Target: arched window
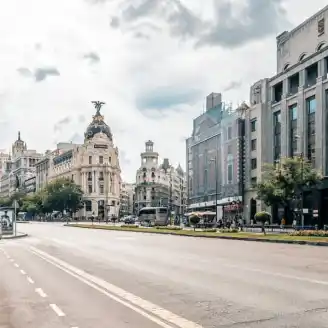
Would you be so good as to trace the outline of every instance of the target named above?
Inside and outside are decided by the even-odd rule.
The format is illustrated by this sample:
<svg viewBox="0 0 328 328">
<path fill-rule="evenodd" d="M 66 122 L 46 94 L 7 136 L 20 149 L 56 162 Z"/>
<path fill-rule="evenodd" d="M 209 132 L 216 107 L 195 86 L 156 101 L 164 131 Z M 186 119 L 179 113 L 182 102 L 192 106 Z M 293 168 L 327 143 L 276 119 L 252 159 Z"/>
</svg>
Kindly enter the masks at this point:
<svg viewBox="0 0 328 328">
<path fill-rule="evenodd" d="M 322 42 L 318 44 L 316 51 L 320 51 L 322 48 L 326 46 L 325 42 Z"/>
<path fill-rule="evenodd" d="M 299 58 L 299 62 L 303 61 L 305 59 L 306 55 L 306 53 L 302 53 L 304 54 L 301 54 Z"/>
<path fill-rule="evenodd" d="M 290 65 L 288 62 L 287 65 L 286 63 L 283 69 L 284 71 L 288 69 Z"/>
</svg>

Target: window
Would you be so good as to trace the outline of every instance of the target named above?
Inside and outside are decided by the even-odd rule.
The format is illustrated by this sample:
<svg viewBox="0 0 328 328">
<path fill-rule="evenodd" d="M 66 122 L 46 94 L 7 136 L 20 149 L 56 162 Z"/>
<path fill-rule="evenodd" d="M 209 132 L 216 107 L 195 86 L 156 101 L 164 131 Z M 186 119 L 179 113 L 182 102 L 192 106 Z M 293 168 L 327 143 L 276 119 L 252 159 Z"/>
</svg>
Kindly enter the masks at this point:
<svg viewBox="0 0 328 328">
<path fill-rule="evenodd" d="M 92 172 L 88 172 L 88 181 L 92 181 Z"/>
<path fill-rule="evenodd" d="M 99 186 L 100 194 L 104 194 L 104 185 L 101 185 Z"/>
<path fill-rule="evenodd" d="M 314 167 L 315 163 L 315 145 L 316 147 L 315 141 L 316 133 L 315 126 L 315 122 L 316 102 L 315 95 L 311 97 L 306 99 L 306 106 L 308 114 L 307 117 L 308 126 L 307 127 L 307 150 L 308 160 L 311 161 L 311 162 Z"/>
<path fill-rule="evenodd" d="M 256 120 L 252 120 L 254 121 L 251 121 L 251 132 L 255 132 L 256 130 Z"/>
<path fill-rule="evenodd" d="M 251 161 L 251 169 L 253 170 L 257 168 L 257 159 L 256 158 L 252 158 Z"/>
<path fill-rule="evenodd" d="M 232 139 L 232 127 L 228 127 L 227 138 L 228 140 Z"/>
<path fill-rule="evenodd" d="M 283 83 L 281 82 L 277 83 L 273 88 L 273 101 L 276 102 L 280 102 L 282 100 L 283 88 Z"/>
<path fill-rule="evenodd" d="M 257 183 L 257 177 L 253 177 L 252 179 L 251 177 L 251 183 L 252 187 L 255 187 Z"/>
<path fill-rule="evenodd" d="M 228 155 L 231 155 L 232 153 L 232 146 L 230 145 L 228 145 L 228 147 L 227 151 Z"/>
<path fill-rule="evenodd" d="M 297 138 L 298 140 L 297 131 L 297 104 L 292 104 L 294 105 L 289 106 L 289 110 L 290 130 L 290 156 L 293 157 L 297 152 Z"/>
<path fill-rule="evenodd" d="M 92 202 L 90 200 L 86 200 L 88 201 L 85 201 L 85 207 L 86 211 L 92 211 Z"/>
<path fill-rule="evenodd" d="M 251 140 L 251 150 L 254 151 L 256 150 L 257 142 L 257 141 L 258 140 L 255 139 Z"/>
<path fill-rule="evenodd" d="M 319 36 L 325 33 L 325 22 L 324 18 L 323 18 L 319 20 L 318 23 L 317 28 L 318 32 L 318 36 Z"/>
<path fill-rule="evenodd" d="M 146 196 L 144 196 L 143 199 L 146 200 Z"/>
<path fill-rule="evenodd" d="M 99 164 L 103 164 L 104 160 L 103 156 L 99 156 Z"/>
<path fill-rule="evenodd" d="M 92 156 L 89 156 L 89 164 L 92 164 Z"/>
<path fill-rule="evenodd" d="M 228 182 L 229 184 L 232 183 L 233 177 L 233 166 L 232 164 L 228 164 Z"/>
<path fill-rule="evenodd" d="M 108 163 L 111 163 L 111 157 L 109 157 Z"/>
<path fill-rule="evenodd" d="M 274 123 L 274 140 L 273 144 L 274 148 L 274 161 L 276 161 L 280 158 L 281 152 L 281 115 L 280 111 L 278 111 L 274 113 L 273 121 Z"/>
<path fill-rule="evenodd" d="M 103 172 L 99 172 L 99 180 L 102 181 L 104 180 L 104 173 Z"/>
<path fill-rule="evenodd" d="M 306 105 L 308 114 L 310 114 L 315 113 L 316 109 L 316 101 L 315 96 L 313 96 L 311 97 L 306 99 Z"/>
<path fill-rule="evenodd" d="M 92 185 L 88 185 L 88 193 L 91 194 L 92 192 Z"/>
<path fill-rule="evenodd" d="M 297 104 L 292 104 L 294 105 L 289 106 L 290 120 L 297 120 Z"/>
</svg>

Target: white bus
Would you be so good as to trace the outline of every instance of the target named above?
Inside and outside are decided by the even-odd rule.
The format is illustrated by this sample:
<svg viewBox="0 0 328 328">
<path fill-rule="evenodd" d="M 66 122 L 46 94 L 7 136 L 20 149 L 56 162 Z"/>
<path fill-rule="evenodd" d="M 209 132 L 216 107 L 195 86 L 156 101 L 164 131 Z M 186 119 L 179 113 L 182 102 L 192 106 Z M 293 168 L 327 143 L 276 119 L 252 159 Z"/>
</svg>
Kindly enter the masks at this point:
<svg viewBox="0 0 328 328">
<path fill-rule="evenodd" d="M 143 207 L 139 212 L 138 217 L 139 221 L 141 224 L 146 223 L 153 226 L 163 226 L 168 224 L 169 215 L 168 210 L 168 208 L 164 207 Z"/>
</svg>

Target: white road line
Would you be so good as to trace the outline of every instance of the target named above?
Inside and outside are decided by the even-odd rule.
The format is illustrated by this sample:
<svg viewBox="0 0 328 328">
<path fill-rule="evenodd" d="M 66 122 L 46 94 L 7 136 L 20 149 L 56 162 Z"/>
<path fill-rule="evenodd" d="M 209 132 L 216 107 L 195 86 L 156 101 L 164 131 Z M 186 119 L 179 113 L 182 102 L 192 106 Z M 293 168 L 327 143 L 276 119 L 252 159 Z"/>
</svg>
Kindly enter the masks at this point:
<svg viewBox="0 0 328 328">
<path fill-rule="evenodd" d="M 10 262 L 14 262 L 14 259 L 10 259 Z"/>
<path fill-rule="evenodd" d="M 42 297 L 45 298 L 47 297 L 47 294 L 40 288 L 36 288 L 35 291 L 37 293 Z"/>
<path fill-rule="evenodd" d="M 19 264 L 15 263 L 14 266 L 17 268 L 19 268 Z"/>
<path fill-rule="evenodd" d="M 49 304 L 49 305 L 56 314 L 61 317 L 65 316 L 65 313 L 55 304 Z"/>
<path fill-rule="evenodd" d="M 32 284 L 34 284 L 34 282 L 32 278 L 28 276 L 27 279 L 28 282 Z"/>
<path fill-rule="evenodd" d="M 164 328 L 172 328 L 173 326 L 179 328 L 204 328 L 197 324 L 179 316 L 163 308 L 124 290 L 110 283 L 73 266 L 49 254 L 31 246 L 30 250 L 36 255 L 60 269 L 88 285 L 103 294 L 121 304 L 131 309 L 137 313 L 154 322 L 158 325 Z"/>
<path fill-rule="evenodd" d="M 26 275 L 26 272 L 24 270 L 20 270 L 21 274 Z"/>
</svg>

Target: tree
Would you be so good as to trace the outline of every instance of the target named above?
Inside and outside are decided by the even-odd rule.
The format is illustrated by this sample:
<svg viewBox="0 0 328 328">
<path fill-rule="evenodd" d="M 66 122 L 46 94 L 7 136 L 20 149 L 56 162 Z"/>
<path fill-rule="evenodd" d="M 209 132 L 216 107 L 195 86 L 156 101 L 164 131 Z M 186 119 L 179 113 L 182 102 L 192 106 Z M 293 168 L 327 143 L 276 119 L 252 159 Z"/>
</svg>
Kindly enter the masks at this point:
<svg viewBox="0 0 328 328">
<path fill-rule="evenodd" d="M 78 210 L 83 207 L 82 198 L 83 193 L 80 186 L 76 184 L 69 179 L 64 178 L 60 178 L 46 185 L 44 192 L 45 198 L 44 205 L 49 208 L 53 211 L 58 211 L 62 213 L 66 210 L 71 211 L 69 212 L 74 213 Z"/>
<path fill-rule="evenodd" d="M 260 182 L 256 186 L 258 199 L 264 201 L 265 204 L 269 206 L 276 205 L 280 205 L 284 207 L 286 212 L 290 206 L 292 200 L 294 200 L 296 195 L 305 188 L 309 188 L 318 184 L 321 180 L 322 176 L 319 172 L 312 168 L 312 164 L 301 156 L 297 157 L 289 158 L 282 158 L 279 164 L 273 165 L 266 165 L 263 169 L 264 173 Z"/>
<path fill-rule="evenodd" d="M 197 225 L 200 221 L 200 217 L 196 214 L 191 214 L 189 218 L 189 220 L 191 224 L 194 228 L 194 232 L 195 230 Z"/>
</svg>

